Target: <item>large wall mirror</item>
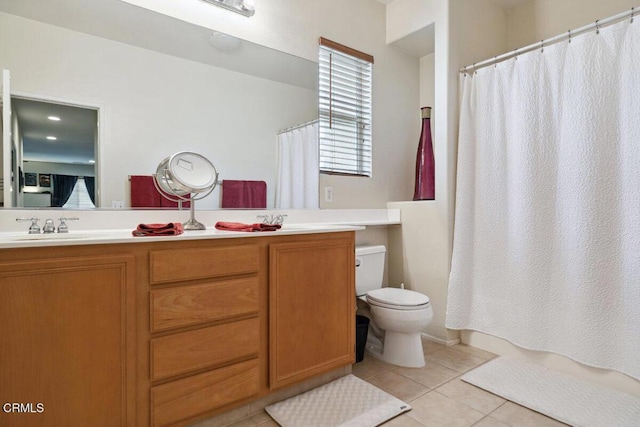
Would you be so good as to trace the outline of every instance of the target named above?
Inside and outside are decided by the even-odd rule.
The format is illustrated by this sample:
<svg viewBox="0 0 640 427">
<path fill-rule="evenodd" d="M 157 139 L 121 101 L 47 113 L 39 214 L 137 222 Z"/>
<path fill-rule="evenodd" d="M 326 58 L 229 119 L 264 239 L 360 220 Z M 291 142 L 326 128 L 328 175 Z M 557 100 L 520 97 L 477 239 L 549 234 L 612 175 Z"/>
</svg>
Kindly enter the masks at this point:
<svg viewBox="0 0 640 427">
<path fill-rule="evenodd" d="M 65 164 L 76 164 L 76 171 L 57 172 L 82 178 L 95 176 L 95 204 L 100 208 L 130 207 L 130 176 L 151 175 L 162 159 L 178 151 L 192 151 L 202 154 L 215 164 L 222 180 L 258 180 L 267 182 L 267 208 L 273 208 L 277 173 L 277 136 L 279 131 L 317 118 L 317 64 L 313 62 L 145 10 L 117 0 L 53 0 L 46 2 L 35 0 L 0 0 L 0 69 L 10 70 L 13 105 L 19 115 L 21 101 L 55 103 L 70 107 L 89 107 L 97 121 L 94 141 L 84 140 L 95 149 L 93 159 L 69 160 Z M 27 186 L 24 179 L 48 175 L 45 169 L 32 170 L 27 161 L 18 172 L 15 181 L 24 196 L 10 200 L 11 207 L 25 206 L 24 191 L 44 193 L 42 186 Z M 213 195 L 202 201 L 198 208 L 215 209 L 220 208 L 220 190 L 216 189 Z M 30 205 L 47 202 L 29 200 Z M 59 144 L 60 156 L 65 151 Z"/>
</svg>

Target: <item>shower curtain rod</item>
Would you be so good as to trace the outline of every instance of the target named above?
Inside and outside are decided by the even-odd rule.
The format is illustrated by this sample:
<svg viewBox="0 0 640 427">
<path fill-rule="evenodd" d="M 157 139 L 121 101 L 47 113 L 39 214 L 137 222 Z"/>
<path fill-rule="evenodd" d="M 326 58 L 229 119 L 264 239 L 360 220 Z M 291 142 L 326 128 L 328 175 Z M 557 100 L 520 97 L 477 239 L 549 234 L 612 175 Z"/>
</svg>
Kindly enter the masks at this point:
<svg viewBox="0 0 640 427">
<path fill-rule="evenodd" d="M 630 23 L 633 23 L 635 17 L 638 12 L 638 8 L 633 7 L 629 10 L 602 20 L 597 20 L 593 23 L 584 26 L 574 30 L 570 30 L 565 33 L 541 41 L 522 48 L 516 49 L 512 51 L 481 62 L 463 67 L 458 72 L 467 74 L 466 73 L 470 71 L 477 71 L 478 69 L 497 64 L 515 57 L 519 55 L 539 49 L 544 49 L 544 47 L 567 40 L 570 42 L 573 37 L 586 33 L 595 29 L 597 32 L 602 28 L 617 23 L 630 17 Z"/>
<path fill-rule="evenodd" d="M 308 125 L 313 124 L 319 121 L 319 119 L 315 119 L 289 128 L 283 129 L 278 132 L 278 136 L 279 135 L 286 132 L 291 131 L 304 127 Z"/>
</svg>

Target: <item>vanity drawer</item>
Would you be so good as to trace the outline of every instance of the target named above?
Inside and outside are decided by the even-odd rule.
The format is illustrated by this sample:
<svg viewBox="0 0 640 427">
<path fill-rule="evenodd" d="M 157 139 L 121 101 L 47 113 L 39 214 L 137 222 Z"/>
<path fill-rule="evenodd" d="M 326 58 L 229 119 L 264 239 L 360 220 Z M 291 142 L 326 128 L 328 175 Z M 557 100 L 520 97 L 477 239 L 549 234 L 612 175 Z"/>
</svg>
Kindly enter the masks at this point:
<svg viewBox="0 0 640 427">
<path fill-rule="evenodd" d="M 205 413 L 212 410 L 255 395 L 259 392 L 260 377 L 258 359 L 254 359 L 172 382 L 151 388 L 151 402 L 152 424 L 156 426 L 165 426 Z"/>
<path fill-rule="evenodd" d="M 232 361 L 239 358 L 253 355 L 257 356 L 259 351 L 259 318 L 243 320 L 151 339 L 151 380 L 162 379 L 219 364 Z"/>
<path fill-rule="evenodd" d="M 151 332 L 156 332 L 173 328 L 228 318 L 241 315 L 257 313 L 258 309 L 259 286 L 257 277 L 250 277 L 196 285 L 180 286 L 166 289 L 152 290 L 150 294 L 151 316 Z"/>
<path fill-rule="evenodd" d="M 241 245 L 221 248 L 200 248 L 156 251 L 150 251 L 150 282 L 154 284 L 214 277 L 219 277 L 257 272 L 259 267 L 259 247 L 255 245 Z"/>
</svg>

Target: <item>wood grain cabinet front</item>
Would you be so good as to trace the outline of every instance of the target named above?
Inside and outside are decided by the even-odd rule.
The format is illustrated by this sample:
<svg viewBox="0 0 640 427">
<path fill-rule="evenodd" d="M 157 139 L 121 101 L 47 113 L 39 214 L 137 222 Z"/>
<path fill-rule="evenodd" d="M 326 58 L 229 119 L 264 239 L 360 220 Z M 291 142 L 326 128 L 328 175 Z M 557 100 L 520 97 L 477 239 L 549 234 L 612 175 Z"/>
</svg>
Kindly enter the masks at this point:
<svg viewBox="0 0 640 427">
<path fill-rule="evenodd" d="M 270 389 L 279 388 L 354 362 L 355 356 L 355 258 L 353 237 L 338 239 L 317 239 L 306 241 L 286 243 L 275 243 L 270 245 L 270 295 L 269 300 L 270 330 Z"/>
<path fill-rule="evenodd" d="M 135 425 L 135 375 L 136 355 L 134 258 L 127 256 L 79 256 L 22 262 L 4 262 L 0 264 L 0 393 L 3 404 L 7 402 L 28 405 L 29 412 L 0 410 L 0 426 L 114 426 Z"/>
<path fill-rule="evenodd" d="M 230 245 L 226 247 L 202 248 L 151 251 L 150 256 L 150 279 L 152 284 L 157 284 L 217 277 L 222 277 L 242 274 L 257 273 L 259 266 L 259 247 L 255 245 Z"/>
<path fill-rule="evenodd" d="M 150 252 L 149 330 L 150 334 L 150 384 L 151 424 L 155 426 L 183 425 L 195 417 L 221 410 L 233 404 L 260 394 L 262 377 L 261 344 L 265 329 L 261 326 L 260 299 L 267 285 L 263 278 L 261 292 L 260 257 L 260 245 L 239 243 L 211 247 L 183 248 L 172 250 L 154 250 Z"/>
<path fill-rule="evenodd" d="M 258 278 L 254 276 L 248 278 L 232 279 L 216 282 L 209 282 L 201 284 L 151 290 L 151 331 L 155 332 L 207 322 L 222 320 L 244 315 L 258 314 L 259 304 L 259 285 Z"/>
<path fill-rule="evenodd" d="M 206 413 L 215 408 L 222 407 L 257 394 L 260 386 L 259 379 L 260 375 L 258 359 L 254 359 L 182 379 L 151 388 L 151 410 L 152 426 L 165 426 L 177 424 L 181 422 Z"/>
<path fill-rule="evenodd" d="M 154 381 L 229 362 L 243 358 L 257 357 L 259 349 L 259 322 L 257 318 L 236 321 L 156 338 L 152 338 L 151 343 L 152 373 L 150 378 Z"/>
</svg>

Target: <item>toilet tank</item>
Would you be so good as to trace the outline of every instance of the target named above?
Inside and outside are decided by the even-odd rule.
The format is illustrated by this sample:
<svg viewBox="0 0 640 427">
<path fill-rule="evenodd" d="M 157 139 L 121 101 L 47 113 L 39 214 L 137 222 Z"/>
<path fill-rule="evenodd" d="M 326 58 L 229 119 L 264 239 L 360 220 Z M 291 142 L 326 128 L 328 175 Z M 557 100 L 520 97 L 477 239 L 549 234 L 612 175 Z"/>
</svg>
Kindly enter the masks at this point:
<svg viewBox="0 0 640 427">
<path fill-rule="evenodd" d="M 361 296 L 372 290 L 381 288 L 383 283 L 384 265 L 386 248 L 382 245 L 374 246 L 357 246 L 355 251 L 356 259 L 356 292 L 357 296 Z"/>
</svg>

